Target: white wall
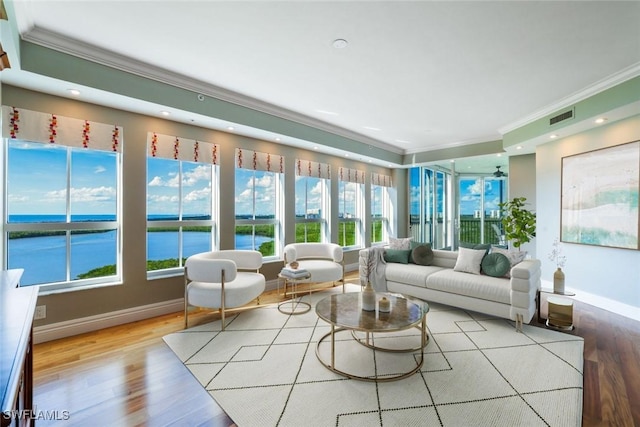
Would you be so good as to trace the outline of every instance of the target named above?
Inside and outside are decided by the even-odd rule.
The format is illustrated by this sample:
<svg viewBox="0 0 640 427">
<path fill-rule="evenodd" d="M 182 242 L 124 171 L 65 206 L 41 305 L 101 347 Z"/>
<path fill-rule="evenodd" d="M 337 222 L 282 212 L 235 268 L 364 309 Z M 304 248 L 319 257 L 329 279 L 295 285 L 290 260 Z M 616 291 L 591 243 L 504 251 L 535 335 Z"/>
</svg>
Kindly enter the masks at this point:
<svg viewBox="0 0 640 427">
<path fill-rule="evenodd" d="M 536 152 L 537 243 L 537 257 L 543 262 L 542 279 L 551 282 L 555 266 L 548 258 L 554 239 L 560 236 L 561 164 L 562 157 L 633 141 L 640 139 L 640 115 L 639 115 L 539 146 Z M 563 250 L 568 259 L 564 269 L 566 276 L 566 288 L 576 291 L 576 299 L 640 320 L 640 251 L 585 245 L 563 243 Z"/>
<path fill-rule="evenodd" d="M 524 197 L 527 199 L 525 208 L 537 213 L 536 186 L 536 162 L 534 153 L 529 155 L 509 156 L 509 183 L 508 187 L 509 197 L 509 201 L 516 197 Z M 536 249 L 537 237 L 534 237 L 531 241 L 522 245 L 520 249 L 527 252 L 533 258 L 539 258 Z"/>
</svg>

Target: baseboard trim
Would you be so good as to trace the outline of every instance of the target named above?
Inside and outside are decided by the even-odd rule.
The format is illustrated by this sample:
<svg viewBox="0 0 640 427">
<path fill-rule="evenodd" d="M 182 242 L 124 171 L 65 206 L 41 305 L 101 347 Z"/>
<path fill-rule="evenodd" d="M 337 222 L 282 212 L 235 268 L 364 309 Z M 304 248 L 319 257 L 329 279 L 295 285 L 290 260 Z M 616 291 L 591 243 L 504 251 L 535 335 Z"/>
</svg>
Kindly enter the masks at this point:
<svg viewBox="0 0 640 427">
<path fill-rule="evenodd" d="M 172 300 L 105 313 L 41 326 L 34 327 L 33 334 L 34 343 L 40 343 L 90 332 L 110 327 L 124 324 L 172 313 L 179 312 L 184 309 L 184 299 L 181 298 Z"/>
<path fill-rule="evenodd" d="M 566 288 L 567 290 L 576 293 L 575 299 L 579 301 L 611 312 L 640 322 L 640 309 L 636 307 L 600 296 L 583 291 L 584 290 Z"/>
<path fill-rule="evenodd" d="M 33 337 L 36 344 L 89 332 L 146 319 L 171 313 L 179 312 L 184 309 L 184 299 L 181 298 L 173 300 L 167 301 L 136 307 L 60 322 L 34 327 L 34 333 Z M 275 290 L 278 286 L 278 279 L 267 281 L 266 286 L 266 290 Z M 344 267 L 346 272 L 357 270 L 357 264 L 352 264 Z"/>
</svg>

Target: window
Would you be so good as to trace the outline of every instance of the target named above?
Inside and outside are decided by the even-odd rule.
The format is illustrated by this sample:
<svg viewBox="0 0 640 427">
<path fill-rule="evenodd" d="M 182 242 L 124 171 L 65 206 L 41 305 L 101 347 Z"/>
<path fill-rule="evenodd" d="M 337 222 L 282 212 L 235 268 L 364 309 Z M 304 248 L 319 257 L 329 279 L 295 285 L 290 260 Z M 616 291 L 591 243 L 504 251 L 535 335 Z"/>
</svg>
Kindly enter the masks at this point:
<svg viewBox="0 0 640 427">
<path fill-rule="evenodd" d="M 383 175 L 372 173 L 371 198 L 371 244 L 378 244 L 388 242 L 390 224 L 389 220 L 391 213 L 391 206 L 389 190 L 391 186 L 391 176 Z"/>
<path fill-rule="evenodd" d="M 356 170 L 340 167 L 339 172 L 339 195 L 338 199 L 339 205 L 339 229 L 338 244 L 344 247 L 358 247 L 362 245 L 362 220 L 364 189 L 364 172 Z"/>
<path fill-rule="evenodd" d="M 4 260 L 6 268 L 24 268 L 21 286 L 40 285 L 47 291 L 116 282 L 121 279 L 120 244 L 120 156 L 122 128 L 114 126 L 15 108 L 3 107 L 3 120 L 7 123 L 4 143 L 6 208 L 4 212 L 4 222 L 6 255 Z"/>
<path fill-rule="evenodd" d="M 465 176 L 459 178 L 460 210 L 460 229 L 459 242 L 505 244 L 501 221 L 501 213 L 499 204 L 505 201 L 507 196 L 506 186 L 507 180 L 488 176 Z"/>
<path fill-rule="evenodd" d="M 150 277 L 166 275 L 171 273 L 173 269 L 182 269 L 185 259 L 194 254 L 213 250 L 216 246 L 217 181 L 217 167 L 218 145 L 210 143 L 152 133 L 148 133 L 147 183 L 147 269 Z"/>
<path fill-rule="evenodd" d="M 235 197 L 235 249 L 259 250 L 264 257 L 276 257 L 280 253 L 283 213 L 282 183 L 284 171 L 284 158 L 278 155 L 257 152 L 245 149 L 236 149 Z"/>
<path fill-rule="evenodd" d="M 329 210 L 328 183 L 330 176 L 330 165 L 321 163 L 298 159 L 296 163 L 295 203 L 296 225 L 296 231 L 295 242 L 324 242 L 329 241 L 328 234 L 329 227 L 327 216 Z"/>
<path fill-rule="evenodd" d="M 410 204 L 410 225 L 411 235 L 415 241 L 424 242 L 430 242 L 434 248 L 450 247 L 453 243 L 452 220 L 455 216 L 451 192 L 451 173 L 420 167 L 414 167 L 409 170 Z"/>
</svg>

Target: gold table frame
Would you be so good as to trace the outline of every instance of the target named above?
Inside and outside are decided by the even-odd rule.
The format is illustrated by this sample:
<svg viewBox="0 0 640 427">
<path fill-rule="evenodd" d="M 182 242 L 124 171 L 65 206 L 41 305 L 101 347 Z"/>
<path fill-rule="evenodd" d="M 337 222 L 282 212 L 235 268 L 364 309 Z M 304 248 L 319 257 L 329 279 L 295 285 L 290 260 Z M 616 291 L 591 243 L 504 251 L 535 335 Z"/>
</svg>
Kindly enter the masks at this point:
<svg viewBox="0 0 640 427">
<path fill-rule="evenodd" d="M 331 325 L 331 331 L 320 338 L 316 346 L 316 355 L 321 364 L 333 372 L 351 379 L 373 382 L 379 381 L 384 382 L 400 380 L 409 377 L 420 370 L 424 362 L 424 349 L 428 343 L 429 338 L 426 330 L 426 316 L 429 310 L 428 303 L 415 301 L 398 294 L 382 293 L 376 293 L 376 301 L 383 297 L 389 298 L 391 307 L 389 312 L 380 312 L 377 306 L 375 311 L 362 311 L 362 292 L 331 295 L 316 303 L 316 312 L 319 317 Z M 374 350 L 398 353 L 404 353 L 420 351 L 420 357 L 415 367 L 408 371 L 392 376 L 360 376 L 338 369 L 335 363 L 335 334 L 342 331 L 351 331 L 352 337 L 359 343 Z M 376 333 L 396 332 L 414 328 L 420 330 L 421 340 L 419 347 L 403 349 L 392 349 L 374 345 L 371 341 L 371 334 Z M 331 358 L 330 362 L 325 361 L 320 353 L 320 346 L 329 336 L 331 340 Z M 365 333 L 365 339 L 360 338 L 356 335 L 357 330 Z"/>
</svg>

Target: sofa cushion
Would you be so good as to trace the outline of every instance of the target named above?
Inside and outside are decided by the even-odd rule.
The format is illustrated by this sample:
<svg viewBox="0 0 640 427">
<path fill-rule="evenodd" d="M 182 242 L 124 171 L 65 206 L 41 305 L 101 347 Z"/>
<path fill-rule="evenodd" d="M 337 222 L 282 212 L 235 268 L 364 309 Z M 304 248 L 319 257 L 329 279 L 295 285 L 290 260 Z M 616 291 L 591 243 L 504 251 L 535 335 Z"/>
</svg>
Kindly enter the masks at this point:
<svg viewBox="0 0 640 427">
<path fill-rule="evenodd" d="M 511 265 L 509 260 L 504 254 L 498 253 L 492 253 L 485 256 L 482 261 L 481 264 L 482 271 L 487 275 L 494 277 L 499 277 L 503 276 L 511 269 Z"/>
<path fill-rule="evenodd" d="M 453 269 L 458 272 L 463 272 L 470 273 L 478 275 L 480 274 L 481 264 L 482 260 L 486 253 L 485 250 L 481 249 L 478 250 L 461 247 L 459 250 L 457 260 L 455 265 Z"/>
<path fill-rule="evenodd" d="M 459 244 L 459 248 L 465 248 L 469 249 L 480 250 L 480 249 L 485 250 L 485 253 L 488 253 L 492 245 L 488 244 L 481 244 L 464 242 L 460 242 Z"/>
<path fill-rule="evenodd" d="M 527 251 L 511 251 L 493 246 L 491 249 L 491 253 L 499 253 L 505 255 L 509 259 L 511 268 L 524 260 L 527 254 Z M 510 271 L 506 271 L 508 272 L 504 275 L 509 278 L 510 276 Z"/>
<path fill-rule="evenodd" d="M 385 270 L 385 276 L 387 281 L 403 283 L 424 288 L 426 287 L 426 281 L 429 276 L 435 273 L 443 270 L 443 268 L 435 266 L 423 266 L 412 264 L 387 263 Z"/>
<path fill-rule="evenodd" d="M 426 283 L 426 287 L 430 289 L 462 295 L 505 304 L 511 304 L 511 288 L 509 279 L 502 277 L 494 277 L 483 275 L 473 275 L 448 269 L 444 269 L 427 277 Z"/>
<path fill-rule="evenodd" d="M 384 253 L 384 260 L 389 263 L 400 263 L 405 264 L 409 263 L 409 258 L 411 253 L 411 249 L 386 249 Z"/>
<path fill-rule="evenodd" d="M 399 238 L 401 239 L 391 237 L 389 240 L 389 248 L 392 249 L 399 249 L 410 250 L 411 248 L 411 242 L 413 239 L 412 237 L 406 238 Z"/>
<path fill-rule="evenodd" d="M 427 266 L 432 264 L 434 258 L 434 254 L 430 244 L 423 244 L 413 248 L 411 251 L 410 259 L 414 264 Z"/>
</svg>

